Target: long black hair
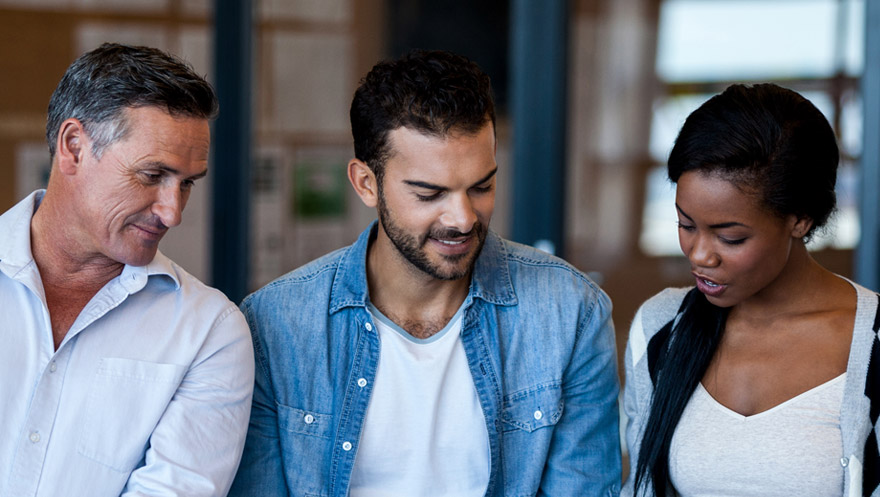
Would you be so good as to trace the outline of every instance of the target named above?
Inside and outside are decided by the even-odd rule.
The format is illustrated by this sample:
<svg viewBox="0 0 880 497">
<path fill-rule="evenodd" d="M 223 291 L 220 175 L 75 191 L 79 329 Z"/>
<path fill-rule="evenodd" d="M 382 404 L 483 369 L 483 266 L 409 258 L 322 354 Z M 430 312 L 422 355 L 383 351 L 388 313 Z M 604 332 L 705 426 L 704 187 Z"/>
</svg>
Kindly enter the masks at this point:
<svg viewBox="0 0 880 497">
<path fill-rule="evenodd" d="M 758 193 L 762 203 L 768 211 L 780 216 L 794 215 L 811 219 L 812 225 L 805 238 L 809 237 L 826 223 L 836 205 L 835 186 L 839 152 L 834 134 L 827 120 L 815 106 L 796 92 L 771 84 L 733 85 L 707 101 L 688 117 L 677 138 L 668 160 L 668 176 L 675 183 L 684 172 L 697 170 L 717 174 L 739 186 Z M 692 394 L 704 375 L 721 341 L 729 309 L 712 305 L 698 289 L 693 289 L 685 297 L 678 320 L 663 347 L 653 377 L 655 383 L 650 414 L 643 433 L 634 481 L 635 492 L 665 497 L 669 487 L 669 451 L 675 429 Z"/>
</svg>

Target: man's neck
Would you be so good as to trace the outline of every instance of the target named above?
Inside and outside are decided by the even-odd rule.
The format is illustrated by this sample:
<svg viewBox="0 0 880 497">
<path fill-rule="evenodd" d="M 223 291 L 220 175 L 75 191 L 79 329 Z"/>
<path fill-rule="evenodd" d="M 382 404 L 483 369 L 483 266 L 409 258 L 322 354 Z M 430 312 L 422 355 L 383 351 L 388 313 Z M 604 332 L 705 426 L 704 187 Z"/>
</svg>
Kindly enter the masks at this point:
<svg viewBox="0 0 880 497">
<path fill-rule="evenodd" d="M 82 290 L 98 289 L 122 272 L 124 264 L 111 260 L 102 254 L 89 254 L 78 247 L 75 236 L 70 232 L 72 224 L 66 220 L 63 211 L 57 210 L 48 192 L 32 219 L 30 232 L 31 252 L 39 270 L 44 286 Z"/>
<path fill-rule="evenodd" d="M 387 317 L 416 338 L 428 338 L 445 327 L 461 306 L 467 296 L 470 285 L 471 274 L 457 280 L 440 280 L 416 268 L 401 256 L 374 242 L 369 246 L 367 254 L 367 279 L 371 303 Z"/>
<path fill-rule="evenodd" d="M 51 323 L 54 345 L 57 350 L 75 321 L 87 304 L 106 283 L 121 273 L 124 265 L 102 256 L 90 256 L 77 249 L 75 238 L 68 231 L 71 225 L 66 221 L 64 213 L 55 209 L 51 197 L 47 195 L 32 218 L 30 231 L 31 251 L 42 281 L 44 293 Z"/>
</svg>

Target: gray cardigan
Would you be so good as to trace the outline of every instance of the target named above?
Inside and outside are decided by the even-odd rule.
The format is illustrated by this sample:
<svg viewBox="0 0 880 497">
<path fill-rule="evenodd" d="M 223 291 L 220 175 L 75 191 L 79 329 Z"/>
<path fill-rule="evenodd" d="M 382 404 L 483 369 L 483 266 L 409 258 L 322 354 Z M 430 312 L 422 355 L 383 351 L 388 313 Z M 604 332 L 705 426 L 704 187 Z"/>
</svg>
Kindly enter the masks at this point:
<svg viewBox="0 0 880 497">
<path fill-rule="evenodd" d="M 878 424 L 875 413 L 873 423 L 871 414 L 872 400 L 868 395 L 873 395 L 874 410 L 880 411 L 880 364 L 868 365 L 873 351 L 880 360 L 880 342 L 877 337 L 880 314 L 878 310 L 878 294 L 850 282 L 857 291 L 857 308 L 840 418 L 843 445 L 841 463 L 845 470 L 844 497 L 870 496 L 880 497 L 880 488 L 876 483 L 880 475 L 880 462 L 872 449 L 866 450 L 866 446 L 876 447 Z M 661 328 L 674 319 L 689 288 L 670 288 L 661 292 L 644 303 L 637 313 L 632 323 L 625 358 L 626 383 L 624 397 L 624 405 L 627 418 L 626 436 L 629 453 L 629 475 L 620 496 L 633 496 L 633 480 L 643 430 L 649 416 L 653 387 L 648 368 L 648 343 Z M 866 385 L 869 375 L 872 379 L 867 392 Z M 863 477 L 869 488 L 863 491 Z"/>
</svg>

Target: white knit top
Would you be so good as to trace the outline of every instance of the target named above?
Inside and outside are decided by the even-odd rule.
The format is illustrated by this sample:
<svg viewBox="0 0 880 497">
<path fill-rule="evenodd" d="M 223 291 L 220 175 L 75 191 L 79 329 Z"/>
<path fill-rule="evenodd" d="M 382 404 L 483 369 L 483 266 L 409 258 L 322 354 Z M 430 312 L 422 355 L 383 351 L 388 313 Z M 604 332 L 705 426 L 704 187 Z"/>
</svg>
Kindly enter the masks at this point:
<svg viewBox="0 0 880 497">
<path fill-rule="evenodd" d="M 701 384 L 697 386 L 677 426 L 670 449 L 670 478 L 674 487 L 682 497 L 760 496 L 839 497 L 843 495 L 844 471 L 840 461 L 843 455 L 840 416 L 846 373 L 765 411 L 749 416 L 744 416 L 726 407 L 714 399 Z"/>
</svg>

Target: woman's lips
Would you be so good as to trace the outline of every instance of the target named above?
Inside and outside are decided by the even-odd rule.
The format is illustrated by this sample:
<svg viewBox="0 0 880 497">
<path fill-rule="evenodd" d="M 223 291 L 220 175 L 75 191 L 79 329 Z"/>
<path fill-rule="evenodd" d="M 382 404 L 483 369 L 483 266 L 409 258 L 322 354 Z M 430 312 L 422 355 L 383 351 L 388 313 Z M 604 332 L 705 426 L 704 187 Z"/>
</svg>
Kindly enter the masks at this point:
<svg viewBox="0 0 880 497">
<path fill-rule="evenodd" d="M 700 275 L 696 273 L 692 273 L 695 278 L 698 290 L 708 296 L 713 297 L 718 297 L 727 289 L 727 285 L 719 283 L 713 280 Z"/>
</svg>

